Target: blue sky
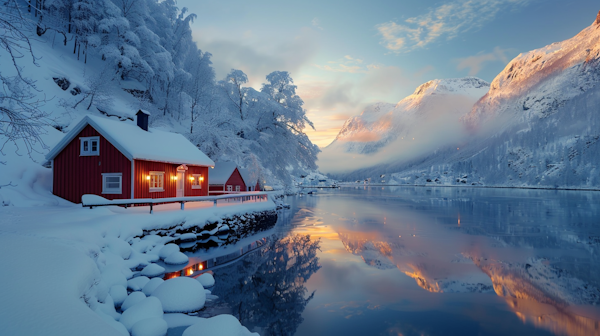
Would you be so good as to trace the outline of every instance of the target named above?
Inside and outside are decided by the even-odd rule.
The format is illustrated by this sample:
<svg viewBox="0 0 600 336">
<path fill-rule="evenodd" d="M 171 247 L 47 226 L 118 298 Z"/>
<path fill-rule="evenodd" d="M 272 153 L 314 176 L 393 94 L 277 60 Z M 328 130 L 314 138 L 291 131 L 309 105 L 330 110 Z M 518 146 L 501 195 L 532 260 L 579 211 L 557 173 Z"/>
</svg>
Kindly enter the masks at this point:
<svg viewBox="0 0 600 336">
<path fill-rule="evenodd" d="M 314 123 L 318 131 L 306 130 L 309 137 L 320 146 L 325 146 L 334 139 L 339 129 L 347 118 L 360 113 L 366 105 L 379 101 L 394 103 L 412 93 L 417 86 L 432 79 L 462 77 L 471 75 L 490 81 L 518 54 L 572 37 L 593 22 L 600 8 L 598 0 L 465 0 L 442 1 L 424 0 L 369 1 L 307 0 L 299 1 L 179 0 L 178 5 L 198 15 L 192 26 L 194 37 L 201 49 L 213 54 L 213 61 L 219 80 L 232 68 L 241 69 L 248 75 L 251 85 L 258 88 L 268 73 L 277 70 L 289 71 L 298 87 L 298 92 L 305 102 L 308 116 Z"/>
</svg>

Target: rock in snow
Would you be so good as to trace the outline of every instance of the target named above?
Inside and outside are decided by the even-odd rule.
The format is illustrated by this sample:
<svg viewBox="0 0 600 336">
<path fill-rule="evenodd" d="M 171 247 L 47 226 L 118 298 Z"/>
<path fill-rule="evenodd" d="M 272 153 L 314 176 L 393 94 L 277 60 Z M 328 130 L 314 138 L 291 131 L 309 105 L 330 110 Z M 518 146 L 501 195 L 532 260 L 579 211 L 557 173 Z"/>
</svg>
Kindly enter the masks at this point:
<svg viewBox="0 0 600 336">
<path fill-rule="evenodd" d="M 159 252 L 159 256 L 161 259 L 165 259 L 171 254 L 175 252 L 179 252 L 180 251 L 179 246 L 178 246 L 175 244 L 168 244 L 161 248 L 161 249 Z"/>
<path fill-rule="evenodd" d="M 135 291 L 139 291 L 149 282 L 149 278 L 145 276 L 141 276 L 137 277 L 127 281 L 127 287 L 132 290 Z"/>
<path fill-rule="evenodd" d="M 129 331 L 131 331 L 134 325 L 139 322 L 143 320 L 150 319 L 162 319 L 163 315 L 163 309 L 160 300 L 155 297 L 148 297 L 139 302 L 128 309 L 122 314 L 120 321 L 127 329 Z"/>
<path fill-rule="evenodd" d="M 121 239 L 113 237 L 105 237 L 106 245 L 106 249 L 112 253 L 124 259 L 129 259 L 131 252 L 131 247 L 128 243 Z"/>
<path fill-rule="evenodd" d="M 146 296 L 150 296 L 158 286 L 159 286 L 165 281 L 161 278 L 153 278 L 143 287 L 142 291 Z"/>
<path fill-rule="evenodd" d="M 167 264 L 182 264 L 186 263 L 190 260 L 189 259 L 184 253 L 180 252 L 175 252 L 171 254 L 163 261 Z"/>
<path fill-rule="evenodd" d="M 141 272 L 142 275 L 151 278 L 159 276 L 165 273 L 165 269 L 162 267 L 156 264 L 150 264 L 144 268 Z"/>
<path fill-rule="evenodd" d="M 167 323 L 164 319 L 160 318 L 152 318 L 148 319 L 141 320 L 134 324 L 131 330 L 131 336 L 162 336 L 166 335 L 168 327 Z"/>
<path fill-rule="evenodd" d="M 121 309 L 124 311 L 138 303 L 144 300 L 147 297 L 141 292 L 132 292 L 125 300 L 121 305 Z"/>
<path fill-rule="evenodd" d="M 234 336 L 260 335 L 257 333 L 251 333 L 248 329 L 241 325 L 239 321 L 233 315 L 220 315 L 206 319 L 201 319 L 200 321 L 189 327 L 185 330 L 182 336 L 196 336 L 211 335 Z"/>
<path fill-rule="evenodd" d="M 110 288 L 109 294 L 112 298 L 116 307 L 120 307 L 123 303 L 127 297 L 127 291 L 125 287 L 121 285 L 115 285 Z"/>
<path fill-rule="evenodd" d="M 196 279 L 200 282 L 204 288 L 208 288 L 214 286 L 215 282 L 213 275 L 210 273 L 205 273 L 201 275 Z"/>
<path fill-rule="evenodd" d="M 157 298 L 161 301 L 163 309 L 165 313 L 184 313 L 197 311 L 203 308 L 206 298 L 203 286 L 195 279 L 184 277 L 179 277 L 167 280 L 159 286 L 153 291 L 152 296 Z"/>
</svg>

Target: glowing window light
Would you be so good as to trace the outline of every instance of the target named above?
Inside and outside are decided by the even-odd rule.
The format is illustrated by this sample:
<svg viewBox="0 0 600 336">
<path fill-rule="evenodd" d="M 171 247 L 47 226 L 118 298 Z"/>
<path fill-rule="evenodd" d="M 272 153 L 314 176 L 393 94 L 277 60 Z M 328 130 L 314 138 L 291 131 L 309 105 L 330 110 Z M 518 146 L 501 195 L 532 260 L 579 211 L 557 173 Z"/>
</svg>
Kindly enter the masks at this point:
<svg viewBox="0 0 600 336">
<path fill-rule="evenodd" d="M 148 180 L 149 181 L 151 177 L 148 175 L 147 177 L 146 175 L 146 180 Z"/>
</svg>

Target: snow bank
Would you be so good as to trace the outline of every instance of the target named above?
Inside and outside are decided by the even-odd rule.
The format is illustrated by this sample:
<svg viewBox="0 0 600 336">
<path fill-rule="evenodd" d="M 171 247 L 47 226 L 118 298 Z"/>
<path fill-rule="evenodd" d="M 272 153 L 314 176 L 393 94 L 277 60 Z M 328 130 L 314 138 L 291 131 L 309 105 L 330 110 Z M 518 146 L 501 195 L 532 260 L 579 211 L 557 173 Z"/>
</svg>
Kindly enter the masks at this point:
<svg viewBox="0 0 600 336">
<path fill-rule="evenodd" d="M 206 319 L 201 319 L 193 325 L 189 327 L 184 331 L 183 336 L 200 336 L 209 335 L 232 336 L 249 336 L 253 335 L 258 336 L 258 333 L 251 333 L 247 328 L 243 327 L 235 317 L 231 315 L 219 315 L 214 317 Z"/>
<path fill-rule="evenodd" d="M 127 287 L 130 289 L 134 291 L 139 291 L 148 283 L 150 279 L 148 277 L 144 276 L 140 276 L 127 281 Z"/>
<path fill-rule="evenodd" d="M 153 291 L 152 296 L 158 298 L 162 304 L 165 313 L 179 313 L 194 312 L 203 308 L 206 299 L 206 295 L 203 287 L 199 282 L 194 279 L 185 277 L 179 277 L 177 278 L 169 279 L 160 285 Z"/>
<path fill-rule="evenodd" d="M 111 296 L 116 307 L 120 307 L 123 304 L 127 297 L 127 291 L 125 287 L 121 285 L 115 285 L 110 288 L 109 295 Z"/>
<path fill-rule="evenodd" d="M 150 296 L 158 286 L 159 286 L 165 281 L 161 278 L 153 278 L 143 287 L 142 291 L 146 296 Z"/>
<path fill-rule="evenodd" d="M 121 309 L 124 311 L 144 300 L 147 297 L 141 292 L 132 292 L 125 300 L 121 306 Z"/>
<path fill-rule="evenodd" d="M 165 259 L 170 255 L 173 253 L 181 251 L 178 245 L 174 244 L 167 244 L 160 250 L 158 256 L 159 254 L 160 259 Z"/>
</svg>

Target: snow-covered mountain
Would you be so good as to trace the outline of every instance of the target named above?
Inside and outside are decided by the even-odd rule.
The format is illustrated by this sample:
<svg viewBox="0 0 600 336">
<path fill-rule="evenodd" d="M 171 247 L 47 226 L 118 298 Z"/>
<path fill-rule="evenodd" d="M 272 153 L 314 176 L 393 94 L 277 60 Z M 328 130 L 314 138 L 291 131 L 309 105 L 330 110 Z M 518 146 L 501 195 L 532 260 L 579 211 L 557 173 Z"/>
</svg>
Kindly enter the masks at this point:
<svg viewBox="0 0 600 336">
<path fill-rule="evenodd" d="M 449 144 L 442 148 L 429 148 L 409 159 L 403 157 L 383 165 L 366 167 L 336 177 L 351 179 L 371 177 L 388 174 L 388 182 L 403 184 L 455 184 L 547 187 L 600 188 L 600 176 L 597 164 L 600 154 L 600 116 L 598 112 L 600 102 L 600 18 L 571 39 L 519 55 L 492 81 L 489 91 L 460 120 L 470 131 L 468 137 L 463 138 L 460 146 Z"/>
<path fill-rule="evenodd" d="M 347 152 L 366 154 L 375 152 L 399 138 L 412 136 L 415 127 L 425 124 L 434 123 L 442 119 L 448 118 L 457 120 L 469 110 L 477 100 L 481 98 L 489 90 L 490 84 L 480 79 L 471 77 L 456 79 L 436 79 L 420 85 L 413 93 L 396 104 L 378 103 L 369 106 L 359 115 L 351 118 L 346 121 L 333 143 L 327 148 L 331 150 L 343 150 Z"/>
</svg>

